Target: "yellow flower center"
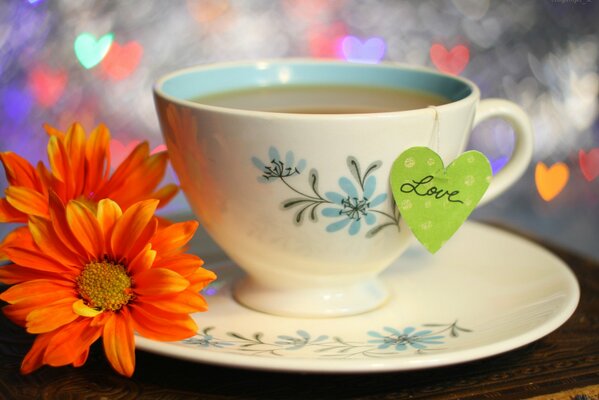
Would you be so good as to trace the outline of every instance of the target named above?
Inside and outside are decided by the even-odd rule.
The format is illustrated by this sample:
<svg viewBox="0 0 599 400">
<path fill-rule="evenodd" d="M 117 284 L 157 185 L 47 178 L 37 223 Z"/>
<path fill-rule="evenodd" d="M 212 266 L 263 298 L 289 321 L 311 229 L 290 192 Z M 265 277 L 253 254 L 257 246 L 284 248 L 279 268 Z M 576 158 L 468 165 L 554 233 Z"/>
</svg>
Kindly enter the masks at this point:
<svg viewBox="0 0 599 400">
<path fill-rule="evenodd" d="M 129 300 L 133 297 L 131 289 L 131 279 L 126 272 L 123 265 L 114 263 L 109 261 L 99 261 L 87 264 L 81 273 L 76 279 L 77 287 L 80 295 L 89 307 L 105 310 L 116 311 L 129 302 Z"/>
</svg>

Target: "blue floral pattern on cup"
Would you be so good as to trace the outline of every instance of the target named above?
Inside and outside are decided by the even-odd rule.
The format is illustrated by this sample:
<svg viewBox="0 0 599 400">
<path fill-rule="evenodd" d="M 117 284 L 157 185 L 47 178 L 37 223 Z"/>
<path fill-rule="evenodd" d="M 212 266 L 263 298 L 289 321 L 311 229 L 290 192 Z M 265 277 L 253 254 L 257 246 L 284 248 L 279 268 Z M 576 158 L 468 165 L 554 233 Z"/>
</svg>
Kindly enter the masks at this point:
<svg viewBox="0 0 599 400">
<path fill-rule="evenodd" d="M 334 192 L 326 192 L 324 196 L 338 207 L 327 207 L 322 210 L 322 215 L 326 217 L 337 218 L 339 220 L 328 225 L 326 229 L 329 232 L 335 232 L 344 228 L 349 225 L 348 233 L 353 236 L 359 232 L 363 221 L 367 225 L 373 225 L 376 221 L 376 212 L 375 208 L 384 202 L 387 198 L 387 193 L 382 193 L 373 197 L 376 187 L 376 177 L 372 175 L 365 180 L 364 187 L 356 187 L 352 181 L 345 177 L 339 178 L 339 185 L 344 193 Z"/>
<path fill-rule="evenodd" d="M 279 152 L 276 148 L 271 146 L 268 152 L 268 162 L 264 162 L 256 157 L 252 157 L 252 163 L 262 172 L 262 176 L 258 177 L 259 182 L 270 182 L 276 179 L 283 179 L 300 173 L 305 169 L 306 161 L 302 159 L 295 163 L 295 157 L 292 151 L 287 152 L 284 159 L 281 157 Z"/>
<path fill-rule="evenodd" d="M 453 323 L 427 324 L 420 325 L 422 329 L 411 326 L 402 328 L 388 327 L 383 327 L 382 332 L 373 330 L 364 332 L 363 340 L 347 340 L 338 336 L 323 334 L 313 335 L 304 329 L 299 329 L 292 335 L 281 334 L 268 335 L 263 332 L 255 332 L 251 334 L 236 332 L 226 332 L 227 339 L 219 338 L 211 334 L 215 327 L 208 327 L 194 337 L 183 341 L 184 344 L 209 350 L 237 354 L 256 356 L 296 357 L 298 351 L 306 357 L 328 359 L 399 357 L 403 355 L 424 354 L 445 349 L 439 345 L 444 345 L 450 340 L 460 339 L 460 334 L 473 332 L 472 330 L 461 327 L 456 319 Z"/>
<path fill-rule="evenodd" d="M 374 173 L 382 165 L 381 161 L 372 162 L 363 171 L 356 157 L 349 156 L 346 161 L 350 177 L 344 176 L 339 178 L 338 182 L 340 190 L 336 191 L 329 191 L 322 195 L 319 188 L 319 176 L 317 170 L 311 169 L 308 174 L 308 190 L 302 189 L 293 180 L 305 170 L 307 163 L 303 158 L 296 162 L 293 151 L 287 151 L 284 160 L 277 148 L 270 146 L 268 153 L 269 161 L 265 162 L 256 157 L 252 157 L 252 164 L 262 172 L 257 181 L 264 183 L 275 182 L 282 182 L 293 193 L 293 197 L 283 200 L 283 209 L 291 209 L 295 210 L 294 221 L 297 225 L 301 225 L 306 218 L 313 222 L 317 222 L 319 213 L 322 217 L 334 219 L 325 227 L 326 231 L 331 233 L 341 231 L 347 228 L 347 232 L 352 236 L 358 234 L 364 226 L 370 227 L 365 236 L 371 238 L 386 227 L 394 226 L 399 229 L 400 216 L 393 200 L 385 193 L 377 193 L 377 179 Z M 387 201 L 391 211 L 385 211 L 383 205 Z"/>
</svg>

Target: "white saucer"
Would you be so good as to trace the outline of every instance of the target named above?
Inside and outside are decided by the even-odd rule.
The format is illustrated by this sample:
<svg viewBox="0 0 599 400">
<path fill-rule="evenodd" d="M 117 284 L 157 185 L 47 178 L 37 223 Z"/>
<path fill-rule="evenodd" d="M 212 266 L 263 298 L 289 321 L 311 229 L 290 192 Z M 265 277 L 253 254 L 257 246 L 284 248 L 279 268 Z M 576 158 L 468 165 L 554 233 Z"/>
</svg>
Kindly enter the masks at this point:
<svg viewBox="0 0 599 400">
<path fill-rule="evenodd" d="M 213 268 L 220 278 L 207 292 L 210 311 L 193 315 L 201 329 L 198 335 L 185 341 L 164 343 L 136 337 L 137 348 L 160 354 L 198 362 L 262 370 L 315 372 L 366 372 L 412 370 L 454 364 L 491 356 L 523 346 L 548 334 L 564 323 L 573 314 L 579 299 L 579 289 L 575 276 L 563 262 L 539 246 L 500 230 L 476 223 L 466 223 L 449 243 L 434 256 L 417 247 L 410 249 L 382 275 L 393 293 L 392 299 L 377 310 L 357 316 L 326 319 L 288 318 L 268 315 L 245 308 L 234 301 L 231 292 L 231 285 L 243 273 L 230 262 Z"/>
</svg>

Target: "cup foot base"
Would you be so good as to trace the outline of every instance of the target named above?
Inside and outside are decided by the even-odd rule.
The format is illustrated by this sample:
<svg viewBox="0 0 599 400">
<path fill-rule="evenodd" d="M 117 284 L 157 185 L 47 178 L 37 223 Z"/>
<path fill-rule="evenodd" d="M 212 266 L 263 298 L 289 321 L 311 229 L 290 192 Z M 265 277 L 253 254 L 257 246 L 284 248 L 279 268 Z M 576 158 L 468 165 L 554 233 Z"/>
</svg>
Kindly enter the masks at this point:
<svg viewBox="0 0 599 400">
<path fill-rule="evenodd" d="M 292 289 L 288 288 L 280 289 L 269 287 L 249 277 L 245 277 L 236 284 L 233 291 L 235 300 L 246 307 L 262 312 L 275 315 L 291 317 L 320 318 L 340 317 L 361 314 L 378 308 L 388 300 L 390 294 L 385 285 L 377 279 L 372 279 L 351 285 L 332 287 L 300 288 Z"/>
</svg>

